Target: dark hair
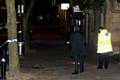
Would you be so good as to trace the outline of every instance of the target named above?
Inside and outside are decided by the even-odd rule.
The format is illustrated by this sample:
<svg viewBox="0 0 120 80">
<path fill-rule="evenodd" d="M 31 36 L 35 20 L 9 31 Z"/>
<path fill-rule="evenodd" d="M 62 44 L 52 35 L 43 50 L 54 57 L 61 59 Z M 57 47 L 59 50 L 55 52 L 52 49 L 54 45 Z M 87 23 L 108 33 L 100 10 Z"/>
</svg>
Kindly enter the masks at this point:
<svg viewBox="0 0 120 80">
<path fill-rule="evenodd" d="M 106 27 L 100 26 L 99 29 L 108 29 Z"/>
</svg>

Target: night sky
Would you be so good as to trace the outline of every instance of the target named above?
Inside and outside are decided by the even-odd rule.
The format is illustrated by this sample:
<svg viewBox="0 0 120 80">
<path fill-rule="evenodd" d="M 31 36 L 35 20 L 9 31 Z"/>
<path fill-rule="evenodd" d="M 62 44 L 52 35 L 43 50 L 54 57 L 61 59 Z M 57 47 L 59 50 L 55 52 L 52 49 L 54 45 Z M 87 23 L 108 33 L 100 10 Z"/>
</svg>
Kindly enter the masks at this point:
<svg viewBox="0 0 120 80">
<path fill-rule="evenodd" d="M 49 12 L 51 8 L 52 4 L 51 0 L 41 0 L 43 1 L 39 0 L 36 0 L 35 5 L 34 3 L 33 11 L 39 14 L 45 14 Z"/>
</svg>

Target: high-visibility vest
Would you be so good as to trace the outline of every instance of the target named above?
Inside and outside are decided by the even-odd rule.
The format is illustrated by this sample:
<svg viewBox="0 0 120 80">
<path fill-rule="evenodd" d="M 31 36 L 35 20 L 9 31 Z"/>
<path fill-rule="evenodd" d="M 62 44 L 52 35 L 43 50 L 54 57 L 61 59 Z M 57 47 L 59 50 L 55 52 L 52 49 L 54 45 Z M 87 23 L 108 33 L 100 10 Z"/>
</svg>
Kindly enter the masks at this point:
<svg viewBox="0 0 120 80">
<path fill-rule="evenodd" d="M 111 33 L 110 33 L 106 30 L 101 30 L 99 34 L 98 35 L 98 40 L 97 49 L 97 53 L 103 54 L 102 53 L 112 52 L 112 48 L 111 39 Z"/>
</svg>

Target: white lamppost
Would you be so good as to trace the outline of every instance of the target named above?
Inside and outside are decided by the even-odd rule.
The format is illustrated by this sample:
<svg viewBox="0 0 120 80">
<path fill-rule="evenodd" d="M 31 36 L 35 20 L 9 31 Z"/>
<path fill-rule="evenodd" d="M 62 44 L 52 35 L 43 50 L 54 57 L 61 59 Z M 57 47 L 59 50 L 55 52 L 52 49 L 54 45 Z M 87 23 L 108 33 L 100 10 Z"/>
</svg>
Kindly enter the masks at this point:
<svg viewBox="0 0 120 80">
<path fill-rule="evenodd" d="M 64 10 L 65 12 L 65 20 L 66 18 L 66 11 L 69 9 L 70 5 L 69 3 L 61 3 L 61 10 Z"/>
<path fill-rule="evenodd" d="M 67 29 L 67 11 L 70 7 L 70 4 L 68 3 L 61 3 L 61 10 L 65 11 L 64 12 L 65 23 L 66 31 Z"/>
<path fill-rule="evenodd" d="M 17 11 L 19 15 L 20 20 L 19 18 L 20 24 L 18 33 L 19 35 L 18 39 L 19 43 L 18 41 L 19 51 L 19 55 L 22 55 L 23 53 L 23 17 L 24 9 L 24 5 L 23 4 L 19 4 L 18 6 L 18 10 Z"/>
</svg>

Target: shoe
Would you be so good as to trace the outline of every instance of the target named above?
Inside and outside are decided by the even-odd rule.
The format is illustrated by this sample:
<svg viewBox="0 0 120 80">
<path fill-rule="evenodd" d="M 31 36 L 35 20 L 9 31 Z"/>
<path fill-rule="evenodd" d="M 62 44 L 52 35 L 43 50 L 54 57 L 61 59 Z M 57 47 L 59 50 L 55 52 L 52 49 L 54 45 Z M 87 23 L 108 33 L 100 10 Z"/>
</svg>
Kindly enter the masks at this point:
<svg viewBox="0 0 120 80">
<path fill-rule="evenodd" d="M 104 67 L 106 71 L 108 68 L 108 67 Z"/>
<path fill-rule="evenodd" d="M 4 77 L 0 77 L 0 80 L 6 80 L 6 78 Z"/>
<path fill-rule="evenodd" d="M 74 72 L 71 74 L 78 74 L 78 72 Z"/>
<path fill-rule="evenodd" d="M 102 69 L 102 66 L 98 66 L 97 69 Z"/>
<path fill-rule="evenodd" d="M 84 72 L 84 70 L 80 70 L 80 73 Z"/>
<path fill-rule="evenodd" d="M 104 68 L 107 69 L 108 69 L 108 65 L 105 65 Z"/>
</svg>

